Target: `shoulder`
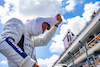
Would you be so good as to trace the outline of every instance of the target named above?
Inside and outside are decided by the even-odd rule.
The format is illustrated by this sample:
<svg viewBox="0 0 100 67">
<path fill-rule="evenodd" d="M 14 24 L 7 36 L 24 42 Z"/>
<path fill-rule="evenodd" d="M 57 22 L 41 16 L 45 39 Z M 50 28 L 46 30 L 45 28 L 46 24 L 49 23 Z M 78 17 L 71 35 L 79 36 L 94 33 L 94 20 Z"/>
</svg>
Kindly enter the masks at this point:
<svg viewBox="0 0 100 67">
<path fill-rule="evenodd" d="M 23 22 L 19 19 L 15 18 L 12 18 L 8 20 L 5 24 L 7 23 L 11 23 L 14 24 L 12 23 L 18 24 L 22 24 L 23 26 Z"/>
<path fill-rule="evenodd" d="M 12 18 L 8 20 L 4 25 L 5 26 L 6 25 L 10 26 L 8 25 L 20 26 L 18 27 L 22 26 L 23 27 L 24 26 L 23 22 L 19 19 L 15 18 Z"/>
</svg>

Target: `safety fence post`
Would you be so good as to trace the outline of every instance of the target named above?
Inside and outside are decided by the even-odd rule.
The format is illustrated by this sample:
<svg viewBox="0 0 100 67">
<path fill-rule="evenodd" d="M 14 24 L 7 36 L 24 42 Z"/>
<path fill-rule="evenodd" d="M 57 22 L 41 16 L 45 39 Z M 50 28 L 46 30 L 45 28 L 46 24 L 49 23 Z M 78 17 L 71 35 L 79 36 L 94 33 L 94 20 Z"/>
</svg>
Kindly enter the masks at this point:
<svg viewBox="0 0 100 67">
<path fill-rule="evenodd" d="M 87 59 L 89 66 L 90 67 L 91 63 L 90 65 L 89 57 L 86 46 L 86 44 L 81 42 L 80 40 L 79 43 L 83 45 L 85 47 L 85 51 L 87 58 Z"/>
<path fill-rule="evenodd" d="M 68 54 L 70 55 L 72 60 L 73 66 L 74 67 L 75 67 L 73 56 L 70 52 Z"/>
<path fill-rule="evenodd" d="M 97 67 L 96 61 L 95 60 L 95 56 L 93 55 L 90 56 L 92 57 L 94 64 L 94 66 Z"/>
</svg>

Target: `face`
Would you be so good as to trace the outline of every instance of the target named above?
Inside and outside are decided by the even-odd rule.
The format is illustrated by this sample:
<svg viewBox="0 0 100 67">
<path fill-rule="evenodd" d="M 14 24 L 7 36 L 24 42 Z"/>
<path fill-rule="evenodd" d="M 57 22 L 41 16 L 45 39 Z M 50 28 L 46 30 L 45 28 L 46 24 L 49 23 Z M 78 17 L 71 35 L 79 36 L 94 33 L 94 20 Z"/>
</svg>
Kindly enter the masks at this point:
<svg viewBox="0 0 100 67">
<path fill-rule="evenodd" d="M 49 30 L 50 29 L 50 25 L 47 25 L 49 24 L 45 22 L 43 23 L 42 24 L 42 34 L 46 31 L 44 30 Z"/>
</svg>

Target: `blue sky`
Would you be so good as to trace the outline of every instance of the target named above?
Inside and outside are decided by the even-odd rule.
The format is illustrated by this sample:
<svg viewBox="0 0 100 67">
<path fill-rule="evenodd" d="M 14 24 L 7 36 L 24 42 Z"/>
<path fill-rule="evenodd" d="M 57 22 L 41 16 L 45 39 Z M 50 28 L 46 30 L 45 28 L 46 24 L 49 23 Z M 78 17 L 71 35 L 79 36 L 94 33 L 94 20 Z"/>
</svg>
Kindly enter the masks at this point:
<svg viewBox="0 0 100 67">
<path fill-rule="evenodd" d="M 83 29 L 87 22 L 91 20 L 90 16 L 93 14 L 93 11 L 97 11 L 100 6 L 97 4 L 100 4 L 100 0 L 26 0 L 28 1 L 20 0 L 0 0 L 0 35 L 2 32 L 3 28 L 3 24 L 8 20 L 13 17 L 19 18 L 20 19 L 25 23 L 27 19 L 31 19 L 35 17 L 41 16 L 45 16 L 45 17 L 49 16 L 53 16 L 59 13 L 60 13 L 63 19 L 63 21 L 59 26 L 54 36 L 50 42 L 49 42 L 47 46 L 37 47 L 36 50 L 36 55 L 38 62 L 38 64 L 42 67 L 51 67 L 56 60 L 57 60 L 64 50 L 63 41 L 62 41 L 67 31 L 67 29 L 71 29 L 72 32 L 76 35 Z M 0 67 L 8 67 L 7 65 L 7 61 L 5 57 L 1 54 L 0 55 Z"/>
</svg>

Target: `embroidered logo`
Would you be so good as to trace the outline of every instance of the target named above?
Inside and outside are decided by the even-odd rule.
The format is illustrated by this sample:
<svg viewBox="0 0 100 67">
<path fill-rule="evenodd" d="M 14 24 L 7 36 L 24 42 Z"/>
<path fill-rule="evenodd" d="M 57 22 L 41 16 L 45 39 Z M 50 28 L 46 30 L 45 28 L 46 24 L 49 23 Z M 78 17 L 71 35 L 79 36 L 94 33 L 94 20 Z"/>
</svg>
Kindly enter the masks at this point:
<svg viewBox="0 0 100 67">
<path fill-rule="evenodd" d="M 26 47 L 27 46 L 29 45 L 25 43 Z"/>
</svg>

